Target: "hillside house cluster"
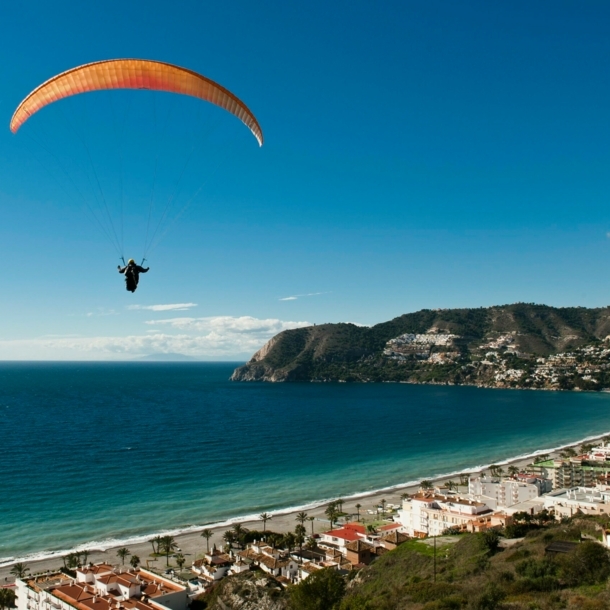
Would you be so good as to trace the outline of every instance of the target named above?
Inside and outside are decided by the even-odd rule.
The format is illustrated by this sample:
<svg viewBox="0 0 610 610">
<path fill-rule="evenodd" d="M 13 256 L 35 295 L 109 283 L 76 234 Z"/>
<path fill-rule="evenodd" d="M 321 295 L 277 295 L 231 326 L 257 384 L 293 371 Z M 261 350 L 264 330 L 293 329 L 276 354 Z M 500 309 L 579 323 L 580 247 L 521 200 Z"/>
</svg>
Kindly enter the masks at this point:
<svg viewBox="0 0 610 610">
<path fill-rule="evenodd" d="M 107 564 L 99 564 L 77 568 L 75 578 L 61 572 L 16 580 L 17 610 L 187 610 L 188 592 L 187 587 L 143 569 L 130 569 L 114 567 Z"/>
</svg>

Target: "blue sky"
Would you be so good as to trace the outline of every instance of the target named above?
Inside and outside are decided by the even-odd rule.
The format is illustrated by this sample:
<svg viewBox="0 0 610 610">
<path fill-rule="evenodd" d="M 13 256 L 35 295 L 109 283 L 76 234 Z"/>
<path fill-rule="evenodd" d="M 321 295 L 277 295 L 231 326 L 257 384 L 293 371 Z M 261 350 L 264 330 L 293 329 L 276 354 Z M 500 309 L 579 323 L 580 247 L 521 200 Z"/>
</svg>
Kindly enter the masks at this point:
<svg viewBox="0 0 610 610">
<path fill-rule="evenodd" d="M 170 350 L 212 360 L 246 358 L 279 330 L 305 324 L 346 321 L 370 325 L 424 307 L 474 307 L 523 301 L 560 306 L 604 306 L 608 304 L 610 123 L 609 37 L 610 5 L 605 2 L 327 2 L 289 3 L 276 1 L 215 3 L 138 1 L 77 3 L 57 1 L 5 7 L 2 39 L 0 114 L 7 123 L 0 141 L 0 255 L 4 261 L 0 322 L 0 359 L 117 359 Z M 81 63 L 119 57 L 158 59 L 188 67 L 222 83 L 247 103 L 263 127 L 266 142 L 262 149 L 236 118 L 191 99 L 141 91 L 81 95 L 45 108 L 13 136 L 7 126 L 20 99 L 47 78 Z M 170 198 L 186 155 L 196 146 L 182 181 L 174 215 L 206 184 L 149 257 L 150 270 L 134 295 L 127 293 L 116 270 L 117 252 L 87 216 L 72 182 L 85 190 L 92 176 L 79 137 L 84 137 L 110 206 L 116 206 L 122 190 L 126 208 L 124 229 L 127 256 L 140 259 L 151 191 L 159 201 Z M 125 153 L 122 189 L 117 185 L 118 149 Z M 152 188 L 155 158 L 162 166 Z M 123 133 L 112 122 L 126 116 Z"/>
</svg>

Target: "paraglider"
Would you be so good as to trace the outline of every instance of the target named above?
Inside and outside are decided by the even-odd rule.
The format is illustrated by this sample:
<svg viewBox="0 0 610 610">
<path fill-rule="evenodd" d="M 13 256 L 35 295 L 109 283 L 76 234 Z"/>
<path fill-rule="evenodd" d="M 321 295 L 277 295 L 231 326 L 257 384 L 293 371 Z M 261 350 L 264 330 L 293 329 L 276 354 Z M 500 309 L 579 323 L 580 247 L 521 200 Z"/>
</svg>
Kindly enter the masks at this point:
<svg viewBox="0 0 610 610">
<path fill-rule="evenodd" d="M 84 93 L 108 90 L 146 90 L 173 93 L 200 99 L 225 110 L 239 119 L 252 133 L 261 147 L 263 143 L 263 134 L 257 119 L 243 102 L 231 92 L 216 82 L 194 71 L 175 65 L 159 61 L 138 59 L 111 59 L 82 65 L 53 76 L 29 93 L 16 109 L 10 121 L 10 129 L 15 134 L 34 115 L 46 106 L 66 98 Z M 122 247 L 122 194 L 121 190 L 121 228 L 116 230 L 103 193 L 100 197 L 104 207 L 99 219 L 95 218 L 98 225 L 110 240 L 124 262 Z M 118 270 L 125 275 L 127 290 L 133 293 L 137 289 L 139 274 L 149 271 L 131 260 Z M 148 224 L 146 231 L 144 257 L 148 256 L 147 252 L 153 238 L 158 239 L 160 222 L 167 222 L 167 206 L 156 229 L 149 232 L 153 235 L 150 241 Z M 102 189 L 86 144 L 83 142 L 95 179 L 91 181 L 101 193 Z M 180 114 L 177 121 L 169 121 L 169 131 L 188 121 L 188 117 Z M 79 189 L 75 188 L 93 216 L 93 211 Z M 65 168 L 61 167 L 70 182 L 74 184 Z M 98 200 L 98 192 L 94 191 L 92 199 Z M 187 204 L 199 193 L 199 188 Z M 147 218 L 150 224 L 150 210 Z M 173 204 L 173 194 L 169 200 Z M 107 226 L 102 226 L 102 222 L 107 222 Z M 157 172 L 155 159 L 155 177 Z M 153 177 L 153 192 L 155 186 Z"/>
<path fill-rule="evenodd" d="M 137 288 L 139 281 L 139 274 L 148 272 L 150 268 L 144 268 L 140 265 L 137 265 L 133 259 L 129 259 L 128 263 L 124 267 L 118 266 L 118 272 L 125 275 L 126 290 L 134 293 Z"/>
</svg>

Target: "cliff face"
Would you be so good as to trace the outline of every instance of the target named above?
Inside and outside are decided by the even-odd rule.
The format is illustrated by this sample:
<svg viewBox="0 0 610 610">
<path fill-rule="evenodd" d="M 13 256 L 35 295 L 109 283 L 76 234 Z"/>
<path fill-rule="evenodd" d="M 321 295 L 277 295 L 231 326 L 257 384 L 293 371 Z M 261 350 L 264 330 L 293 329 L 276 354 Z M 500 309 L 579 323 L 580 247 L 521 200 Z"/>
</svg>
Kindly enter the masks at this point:
<svg viewBox="0 0 610 610">
<path fill-rule="evenodd" d="M 529 387 L 549 387 L 542 370 L 551 370 L 546 362 L 556 354 L 571 354 L 575 349 L 586 360 L 589 347 L 597 344 L 610 334 L 610 309 L 560 308 L 528 304 L 515 304 L 477 309 L 425 310 L 405 315 L 372 327 L 361 327 L 351 324 L 327 324 L 285 331 L 272 338 L 247 364 L 235 370 L 231 379 L 237 381 L 302 381 L 315 380 L 436 382 L 441 383 L 464 383 L 505 387 L 533 375 Z M 600 350 L 593 360 L 604 370 L 604 353 Z"/>
<path fill-rule="evenodd" d="M 285 610 L 287 606 L 286 594 L 277 581 L 259 572 L 246 572 L 241 574 L 224 579 L 212 589 L 210 593 L 204 595 L 202 601 L 205 601 L 207 610 Z"/>
</svg>

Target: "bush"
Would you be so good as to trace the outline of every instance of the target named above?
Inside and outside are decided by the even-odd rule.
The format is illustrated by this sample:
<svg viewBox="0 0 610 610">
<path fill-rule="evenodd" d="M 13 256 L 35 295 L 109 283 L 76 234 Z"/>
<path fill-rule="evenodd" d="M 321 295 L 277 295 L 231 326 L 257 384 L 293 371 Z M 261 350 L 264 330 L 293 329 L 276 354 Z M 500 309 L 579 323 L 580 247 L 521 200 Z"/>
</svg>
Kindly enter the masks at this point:
<svg viewBox="0 0 610 610">
<path fill-rule="evenodd" d="M 428 581 L 421 582 L 415 583 L 406 586 L 404 590 L 411 598 L 415 603 L 423 603 L 446 598 L 460 590 L 457 586 L 447 583 L 440 582 L 436 583 Z"/>
<path fill-rule="evenodd" d="M 549 576 L 555 576 L 557 569 L 557 565 L 546 558 L 538 560 L 533 558 L 529 558 L 522 561 L 515 566 L 515 570 L 519 576 L 530 578 L 537 578 Z"/>
<path fill-rule="evenodd" d="M 331 568 L 327 568 L 315 572 L 304 580 L 290 589 L 290 599 L 294 610 L 330 610 L 338 605 L 342 598 L 345 590 L 345 582 L 337 570 Z"/>
<path fill-rule="evenodd" d="M 506 596 L 506 593 L 496 585 L 493 583 L 489 583 L 483 593 L 472 599 L 468 607 L 471 610 L 497 610 L 500 603 Z"/>
<path fill-rule="evenodd" d="M 554 591 L 560 588 L 558 579 L 554 576 L 550 576 L 545 576 L 535 578 L 529 577 L 522 578 L 515 582 L 511 588 L 513 593 L 518 594 L 533 592 L 549 592 Z"/>
<path fill-rule="evenodd" d="M 606 549 L 596 542 L 588 541 L 580 544 L 571 552 L 559 558 L 560 571 L 558 576 L 569 586 L 576 586 L 586 584 L 595 584 L 605 581 L 610 575 L 610 558 Z"/>
</svg>

